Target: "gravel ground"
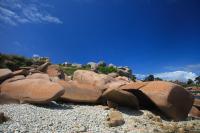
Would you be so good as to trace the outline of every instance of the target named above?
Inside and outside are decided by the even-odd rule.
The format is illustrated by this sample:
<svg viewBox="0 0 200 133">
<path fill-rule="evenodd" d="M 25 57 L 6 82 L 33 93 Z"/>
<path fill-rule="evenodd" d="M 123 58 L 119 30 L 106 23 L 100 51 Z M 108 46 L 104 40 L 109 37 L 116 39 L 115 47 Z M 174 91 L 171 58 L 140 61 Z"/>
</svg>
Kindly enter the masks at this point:
<svg viewBox="0 0 200 133">
<path fill-rule="evenodd" d="M 142 111 L 136 111 L 126 108 L 120 108 L 119 110 L 122 114 L 125 121 L 124 125 L 116 127 L 109 127 L 106 120 L 107 116 L 111 110 L 106 110 L 105 106 L 97 105 L 82 105 L 66 104 L 51 102 L 53 103 L 43 106 L 39 106 L 27 104 L 10 104 L 0 105 L 0 112 L 5 112 L 3 113 L 12 119 L 0 125 L 0 133 L 23 133 L 27 132 L 34 133 L 75 133 L 79 132 L 96 133 L 147 133 L 158 132 L 156 133 L 165 132 L 181 132 L 179 133 L 187 132 L 200 133 L 200 120 L 191 120 L 180 122 L 171 122 L 160 119 L 160 117 L 155 115 L 148 111 L 140 110 Z"/>
</svg>

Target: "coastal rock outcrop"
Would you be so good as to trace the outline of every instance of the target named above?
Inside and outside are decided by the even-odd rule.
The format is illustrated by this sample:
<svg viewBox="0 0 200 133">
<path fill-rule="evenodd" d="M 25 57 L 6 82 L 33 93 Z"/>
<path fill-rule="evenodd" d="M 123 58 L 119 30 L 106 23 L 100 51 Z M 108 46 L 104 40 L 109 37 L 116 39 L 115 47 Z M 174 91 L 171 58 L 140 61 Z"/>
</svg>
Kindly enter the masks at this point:
<svg viewBox="0 0 200 133">
<path fill-rule="evenodd" d="M 103 93 L 103 97 L 108 100 L 113 102 L 119 105 L 124 106 L 130 107 L 135 109 L 139 109 L 139 104 L 138 100 L 136 96 L 129 92 L 117 89 L 108 89 Z"/>
<path fill-rule="evenodd" d="M 79 70 L 75 71 L 73 76 L 73 80 L 78 81 L 80 83 L 91 84 L 102 90 L 106 88 L 106 84 L 110 83 L 110 82 L 114 81 L 114 78 L 111 77 L 107 75 L 103 74 L 98 74 L 92 71 L 82 70 Z"/>
<path fill-rule="evenodd" d="M 49 76 L 50 77 L 59 77 L 61 79 L 65 79 L 65 77 L 64 72 L 60 69 L 59 65 L 50 65 L 47 67 L 47 71 L 46 72 Z"/>
<path fill-rule="evenodd" d="M 49 78 L 48 74 L 40 73 L 35 73 L 31 75 L 29 75 L 25 78 L 30 79 L 42 79 L 50 81 L 50 76 Z"/>
<path fill-rule="evenodd" d="M 15 76 L 4 81 L 1 85 L 5 84 L 6 83 L 13 82 L 19 80 L 25 79 L 25 76 L 23 75 L 18 75 L 16 76 Z"/>
<path fill-rule="evenodd" d="M 18 80 L 13 82 L 7 83 L 1 86 L 1 94 L 20 101 L 20 103 L 25 103 L 23 102 L 32 103 L 46 103 L 50 101 L 54 100 L 58 98 L 62 95 L 64 94 L 64 90 L 62 86 L 56 83 L 51 82 L 43 79 L 26 79 L 22 80 Z"/>
<path fill-rule="evenodd" d="M 97 103 L 102 94 L 102 91 L 95 86 L 95 85 L 84 83 L 80 83 L 76 81 L 71 81 L 67 82 L 62 80 L 61 79 L 58 83 L 64 87 L 65 91 L 64 95 L 61 96 L 61 98 L 63 101 L 67 101 L 83 103 Z"/>
<path fill-rule="evenodd" d="M 29 73 L 29 71 L 25 69 L 20 69 L 22 70 L 18 70 L 13 72 L 13 76 L 22 75 L 27 76 Z"/>
<path fill-rule="evenodd" d="M 188 115 L 189 116 L 195 117 L 196 118 L 200 118 L 200 111 L 197 107 L 193 106 L 192 107 Z"/>
<path fill-rule="evenodd" d="M 12 71 L 8 69 L 0 69 L 0 83 L 4 80 L 13 76 Z"/>
</svg>

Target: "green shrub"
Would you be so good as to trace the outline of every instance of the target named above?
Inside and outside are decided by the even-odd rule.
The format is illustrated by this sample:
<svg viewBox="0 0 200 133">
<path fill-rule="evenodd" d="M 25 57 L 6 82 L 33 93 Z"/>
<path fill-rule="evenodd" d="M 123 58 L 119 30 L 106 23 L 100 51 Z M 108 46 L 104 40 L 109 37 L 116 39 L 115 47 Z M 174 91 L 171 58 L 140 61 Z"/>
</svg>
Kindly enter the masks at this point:
<svg viewBox="0 0 200 133">
<path fill-rule="evenodd" d="M 64 72 L 64 73 L 68 75 L 68 76 L 73 75 L 76 70 L 90 70 L 90 67 L 86 65 L 81 68 L 78 68 L 74 66 L 67 67 L 60 65 L 60 67 Z"/>
<path fill-rule="evenodd" d="M 73 74 L 77 69 L 78 68 L 70 67 L 61 67 L 61 68 L 64 72 L 65 74 L 69 75 L 73 75 Z"/>
<path fill-rule="evenodd" d="M 33 60 L 28 58 L 26 58 L 22 56 L 16 55 L 12 55 L 0 54 L 0 68 L 8 68 L 12 70 L 12 71 L 17 70 L 21 67 L 29 66 L 33 64 Z"/>
<path fill-rule="evenodd" d="M 111 66 L 110 67 L 106 66 L 99 66 L 98 68 L 98 72 L 105 74 L 108 74 L 113 72 L 117 72 L 117 69 L 115 67 Z"/>
<path fill-rule="evenodd" d="M 132 81 L 136 81 L 136 76 L 134 75 L 132 75 L 131 78 Z"/>
<path fill-rule="evenodd" d="M 91 68 L 91 66 L 89 65 L 84 65 L 83 64 L 82 69 L 86 70 L 90 70 Z"/>
<path fill-rule="evenodd" d="M 150 75 L 146 77 L 145 77 L 144 81 L 154 81 L 155 80 L 154 75 Z"/>
</svg>

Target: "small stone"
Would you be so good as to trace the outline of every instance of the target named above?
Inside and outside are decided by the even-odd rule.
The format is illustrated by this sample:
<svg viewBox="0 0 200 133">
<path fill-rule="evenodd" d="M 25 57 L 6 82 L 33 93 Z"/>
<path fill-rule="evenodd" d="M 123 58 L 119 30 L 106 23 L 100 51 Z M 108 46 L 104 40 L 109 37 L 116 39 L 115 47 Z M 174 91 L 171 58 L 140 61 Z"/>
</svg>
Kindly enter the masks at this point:
<svg viewBox="0 0 200 133">
<path fill-rule="evenodd" d="M 104 111 L 105 110 L 109 110 L 109 107 L 107 106 L 103 106 Z"/>
<path fill-rule="evenodd" d="M 178 128 L 178 133 L 185 133 L 185 132 L 184 128 Z"/>
<path fill-rule="evenodd" d="M 4 113 L 0 112 L 0 124 L 2 124 L 2 123 L 7 121 L 8 119 L 9 118 L 5 116 Z"/>
<path fill-rule="evenodd" d="M 162 118 L 161 120 L 160 116 L 156 116 L 152 118 L 153 121 L 158 122 L 162 122 Z"/>
<path fill-rule="evenodd" d="M 123 118 L 121 113 L 118 111 L 112 111 L 109 115 L 107 119 L 108 121 L 108 126 L 110 127 L 114 127 L 123 125 L 125 123 L 124 118 Z"/>
<path fill-rule="evenodd" d="M 155 127 L 153 130 L 153 133 L 157 133 L 155 132 L 159 133 L 161 132 L 157 129 Z"/>
<path fill-rule="evenodd" d="M 86 132 L 87 130 L 88 129 L 84 126 L 80 126 L 82 127 L 79 127 L 78 132 Z"/>
<path fill-rule="evenodd" d="M 189 123 L 186 125 L 186 129 L 189 130 L 193 129 L 194 125 L 193 127 L 193 124 Z"/>
</svg>

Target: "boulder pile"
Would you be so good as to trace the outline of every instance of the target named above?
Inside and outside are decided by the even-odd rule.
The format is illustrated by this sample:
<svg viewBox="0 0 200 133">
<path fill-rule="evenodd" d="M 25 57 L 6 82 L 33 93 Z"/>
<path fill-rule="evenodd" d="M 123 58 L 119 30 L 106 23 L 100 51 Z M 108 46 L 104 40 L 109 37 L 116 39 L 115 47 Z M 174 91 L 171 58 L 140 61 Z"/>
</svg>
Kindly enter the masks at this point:
<svg viewBox="0 0 200 133">
<path fill-rule="evenodd" d="M 61 100 L 64 102 L 91 103 L 96 104 L 114 104 L 118 106 L 124 106 L 129 107 L 133 109 L 145 109 L 154 111 L 159 113 L 166 118 L 172 119 L 177 121 L 186 119 L 189 112 L 193 112 L 194 115 L 198 114 L 199 108 L 199 102 L 194 100 L 193 96 L 187 91 L 179 85 L 168 82 L 163 81 L 141 82 L 135 82 L 129 79 L 130 70 L 127 68 L 122 68 L 118 69 L 118 74 L 99 74 L 89 70 L 78 70 L 74 72 L 72 79 L 69 79 L 67 76 L 58 65 L 51 65 L 50 63 L 46 63 L 36 67 L 25 67 L 13 72 L 8 69 L 0 69 L 0 104 L 7 103 L 15 102 L 22 103 L 33 103 L 42 104 L 57 100 Z M 112 113 L 110 120 L 110 125 L 117 123 L 117 125 L 123 124 L 123 120 L 119 117 L 117 113 Z M 102 62 L 99 62 L 98 65 L 106 65 Z M 90 63 L 93 68 L 97 65 Z"/>
<path fill-rule="evenodd" d="M 12 72 L 11 70 L 7 69 L 0 69 L 0 80 L 1 84 L 0 89 L 0 102 L 1 104 L 6 103 L 13 103 L 11 102 L 17 103 L 15 102 L 22 103 L 37 103 L 41 104 L 51 102 L 49 101 L 55 100 L 59 98 L 65 93 L 64 89 L 60 84 L 53 82 L 50 80 L 50 76 L 52 76 L 52 73 L 47 72 L 52 71 L 57 74 L 54 76 L 60 76 L 60 72 L 59 74 L 58 69 L 51 65 L 49 64 L 51 63 L 46 63 L 36 68 L 28 68 L 28 67 Z M 55 68 L 55 70 L 52 69 Z"/>
</svg>

